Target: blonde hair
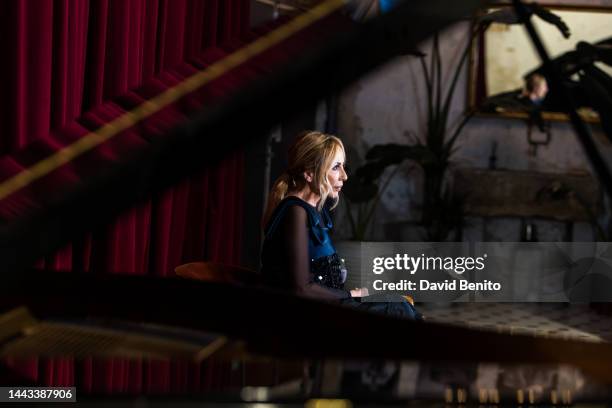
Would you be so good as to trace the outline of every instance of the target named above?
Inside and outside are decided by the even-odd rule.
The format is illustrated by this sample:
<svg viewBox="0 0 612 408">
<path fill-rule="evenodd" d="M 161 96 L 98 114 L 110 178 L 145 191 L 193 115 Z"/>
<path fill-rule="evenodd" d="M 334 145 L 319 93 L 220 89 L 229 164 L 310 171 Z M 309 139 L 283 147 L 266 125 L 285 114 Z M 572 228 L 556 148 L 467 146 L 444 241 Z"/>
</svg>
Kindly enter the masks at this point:
<svg viewBox="0 0 612 408">
<path fill-rule="evenodd" d="M 288 154 L 288 167 L 284 172 L 274 183 L 268 198 L 262 224 L 265 227 L 274 210 L 281 201 L 286 197 L 289 190 L 301 190 L 306 184 L 303 173 L 309 171 L 313 173 L 313 183 L 318 191 L 313 191 L 321 197 L 317 209 L 321 211 L 327 199 L 332 192 L 333 188 L 330 184 L 327 175 L 336 154 L 340 150 L 344 155 L 344 146 L 338 137 L 316 131 L 306 131 L 299 135 L 289 149 Z M 331 208 L 337 205 L 336 201 Z"/>
</svg>

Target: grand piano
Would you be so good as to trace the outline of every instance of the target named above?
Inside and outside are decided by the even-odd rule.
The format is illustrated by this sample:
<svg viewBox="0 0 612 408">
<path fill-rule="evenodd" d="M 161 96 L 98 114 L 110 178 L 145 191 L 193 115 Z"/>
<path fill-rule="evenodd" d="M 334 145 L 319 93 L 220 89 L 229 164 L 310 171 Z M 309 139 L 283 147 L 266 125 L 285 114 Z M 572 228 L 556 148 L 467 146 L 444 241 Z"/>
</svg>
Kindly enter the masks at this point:
<svg viewBox="0 0 612 408">
<path fill-rule="evenodd" d="M 90 122 L 92 130 L 83 135 L 59 134 L 55 146 L 26 146 L 38 155 L 26 168 L 4 166 L 0 191 L 0 262 L 3 271 L 0 301 L 0 386 L 44 386 L 50 383 L 25 375 L 40 358 L 68 368 L 72 375 L 52 385 L 76 386 L 79 402 L 134 401 L 137 395 L 154 394 L 137 400 L 141 405 L 187 401 L 268 402 L 349 406 L 370 403 L 404 404 L 410 400 L 464 404 L 535 403 L 563 404 L 610 400 L 612 348 L 608 340 L 594 341 L 572 336 L 549 336 L 536 331 L 514 332 L 504 327 L 469 327 L 433 320 L 421 323 L 365 313 L 249 283 L 208 281 L 101 273 L 51 272 L 33 267 L 36 261 L 78 236 L 107 223 L 124 210 L 205 167 L 215 165 L 222 156 L 255 137 L 262 138 L 278 120 L 336 90 L 451 23 L 468 18 L 480 4 L 476 1 L 416 0 L 399 5 L 392 12 L 358 23 L 347 18 L 342 0 L 326 0 L 303 13 L 244 34 L 244 41 L 225 54 L 201 55 L 164 73 L 140 88 L 111 101 L 121 108 L 104 123 Z M 139 369 L 124 372 L 152 373 L 156 366 L 172 367 L 170 372 L 184 377 L 179 387 L 149 383 L 149 388 L 92 388 L 92 379 L 112 363 Z M 248 368 L 257 373 L 272 373 L 268 382 L 244 374 Z M 220 87 L 218 80 L 232 74 L 233 81 Z M 236 135 L 214 138 L 215 149 L 204 135 Z M 211 376 L 203 386 L 204 370 Z M 512 382 L 512 376 L 527 378 Z"/>
</svg>

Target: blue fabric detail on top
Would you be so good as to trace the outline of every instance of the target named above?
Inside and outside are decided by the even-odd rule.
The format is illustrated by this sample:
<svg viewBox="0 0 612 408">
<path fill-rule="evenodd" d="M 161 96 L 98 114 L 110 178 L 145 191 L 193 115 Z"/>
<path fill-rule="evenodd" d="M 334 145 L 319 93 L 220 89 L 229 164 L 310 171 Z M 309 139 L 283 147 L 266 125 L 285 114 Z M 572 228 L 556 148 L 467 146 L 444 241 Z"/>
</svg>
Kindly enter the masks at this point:
<svg viewBox="0 0 612 408">
<path fill-rule="evenodd" d="M 297 197 L 286 197 L 277 207 L 271 218 L 265 231 L 266 239 L 270 239 L 276 230 L 282 220 L 287 209 L 294 205 L 301 206 L 307 213 L 308 218 L 309 244 L 309 256 L 312 260 L 317 259 L 323 256 L 328 256 L 337 252 L 329 236 L 329 231 L 334 227 L 328 210 L 324 207 L 320 214 L 316 208 Z"/>
<path fill-rule="evenodd" d="M 387 13 L 398 4 L 403 0 L 379 0 L 379 5 L 381 13 Z"/>
</svg>

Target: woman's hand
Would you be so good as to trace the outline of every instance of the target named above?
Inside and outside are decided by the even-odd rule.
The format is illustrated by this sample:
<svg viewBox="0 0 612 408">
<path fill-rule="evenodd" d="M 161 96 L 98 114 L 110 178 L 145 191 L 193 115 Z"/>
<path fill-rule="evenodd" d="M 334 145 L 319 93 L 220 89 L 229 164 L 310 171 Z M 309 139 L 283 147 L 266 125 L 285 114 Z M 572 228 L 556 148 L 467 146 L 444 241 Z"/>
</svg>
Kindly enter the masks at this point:
<svg viewBox="0 0 612 408">
<path fill-rule="evenodd" d="M 352 290 L 350 290 L 350 293 L 352 297 L 363 297 L 368 296 L 368 289 L 364 287 L 365 288 L 356 288 Z"/>
</svg>

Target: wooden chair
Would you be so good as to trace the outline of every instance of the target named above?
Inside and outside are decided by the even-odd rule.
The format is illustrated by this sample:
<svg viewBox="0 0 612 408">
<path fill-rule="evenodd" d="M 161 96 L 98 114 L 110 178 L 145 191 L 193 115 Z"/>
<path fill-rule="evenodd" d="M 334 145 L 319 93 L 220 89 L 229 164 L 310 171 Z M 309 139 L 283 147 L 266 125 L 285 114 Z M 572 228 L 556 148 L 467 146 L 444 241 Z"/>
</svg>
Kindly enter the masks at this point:
<svg viewBox="0 0 612 408">
<path fill-rule="evenodd" d="M 212 262 L 193 262 L 181 265 L 175 268 L 175 273 L 179 276 L 184 278 L 212 282 L 218 282 L 236 284 L 258 284 L 261 280 L 259 274 L 255 271 L 247 268 L 220 263 Z"/>
</svg>

